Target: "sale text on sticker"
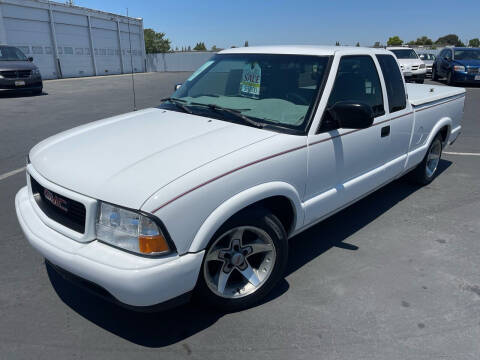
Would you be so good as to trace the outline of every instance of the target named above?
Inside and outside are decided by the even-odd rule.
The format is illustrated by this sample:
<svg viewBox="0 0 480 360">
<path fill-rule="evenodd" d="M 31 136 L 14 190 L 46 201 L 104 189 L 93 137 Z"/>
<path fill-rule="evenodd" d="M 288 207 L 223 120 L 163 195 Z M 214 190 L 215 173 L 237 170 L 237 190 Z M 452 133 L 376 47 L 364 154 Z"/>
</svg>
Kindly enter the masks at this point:
<svg viewBox="0 0 480 360">
<path fill-rule="evenodd" d="M 253 98 L 258 99 L 260 95 L 261 79 L 261 69 L 258 63 L 254 62 L 256 63 L 250 64 L 246 64 L 243 70 L 242 76 L 242 80 L 240 84 L 240 92 L 242 96 L 250 97 Z"/>
</svg>

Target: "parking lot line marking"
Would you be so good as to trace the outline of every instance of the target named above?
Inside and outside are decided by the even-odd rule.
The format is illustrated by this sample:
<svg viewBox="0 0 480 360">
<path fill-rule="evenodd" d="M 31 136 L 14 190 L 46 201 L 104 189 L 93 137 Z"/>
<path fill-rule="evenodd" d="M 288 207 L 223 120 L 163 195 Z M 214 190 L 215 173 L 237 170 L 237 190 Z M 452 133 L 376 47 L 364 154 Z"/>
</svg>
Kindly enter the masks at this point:
<svg viewBox="0 0 480 360">
<path fill-rule="evenodd" d="M 480 153 L 476 153 L 460 152 L 444 152 L 444 154 L 453 155 L 471 156 L 480 156 Z"/>
<path fill-rule="evenodd" d="M 21 167 L 23 168 L 16 169 L 14 170 L 0 175 L 0 181 L 5 179 L 9 177 L 19 173 L 25 170 L 27 168 L 25 167 Z"/>
</svg>

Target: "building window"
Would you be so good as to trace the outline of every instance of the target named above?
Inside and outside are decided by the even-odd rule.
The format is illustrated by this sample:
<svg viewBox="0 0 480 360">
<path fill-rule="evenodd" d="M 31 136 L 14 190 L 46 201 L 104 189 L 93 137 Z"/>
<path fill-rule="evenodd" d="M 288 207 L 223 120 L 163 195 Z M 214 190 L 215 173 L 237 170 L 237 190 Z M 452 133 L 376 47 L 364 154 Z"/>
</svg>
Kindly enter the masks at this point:
<svg viewBox="0 0 480 360">
<path fill-rule="evenodd" d="M 64 53 L 68 55 L 73 55 L 73 48 L 71 47 L 64 47 Z"/>
<path fill-rule="evenodd" d="M 45 49 L 45 53 L 48 54 L 52 54 L 52 47 L 48 46 L 46 46 Z"/>
<path fill-rule="evenodd" d="M 78 55 L 83 55 L 83 48 L 76 48 L 75 50 L 75 54 Z"/>
<path fill-rule="evenodd" d="M 85 50 L 84 54 L 90 56 L 91 55 L 90 48 L 85 48 Z"/>
<path fill-rule="evenodd" d="M 35 54 L 43 54 L 43 47 L 41 46 L 32 46 L 32 53 Z"/>
<path fill-rule="evenodd" d="M 58 50 L 58 54 L 63 54 L 63 48 L 62 47 L 58 47 L 57 50 Z"/>
<path fill-rule="evenodd" d="M 104 48 L 100 49 L 99 50 L 99 55 L 101 55 L 105 56 L 106 54 L 106 49 Z"/>
<path fill-rule="evenodd" d="M 18 46 L 18 47 L 24 54 L 28 54 L 30 53 L 30 49 L 29 46 Z"/>
<path fill-rule="evenodd" d="M 112 49 L 107 49 L 107 54 L 110 56 L 114 55 L 114 50 Z"/>
</svg>

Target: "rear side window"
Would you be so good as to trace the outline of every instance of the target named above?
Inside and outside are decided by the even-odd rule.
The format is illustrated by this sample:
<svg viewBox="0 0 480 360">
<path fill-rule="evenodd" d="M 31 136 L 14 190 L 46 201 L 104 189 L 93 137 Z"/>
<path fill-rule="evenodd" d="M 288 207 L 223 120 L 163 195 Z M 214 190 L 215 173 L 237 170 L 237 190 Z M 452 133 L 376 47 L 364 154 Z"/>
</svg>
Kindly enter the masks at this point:
<svg viewBox="0 0 480 360">
<path fill-rule="evenodd" d="M 340 61 L 338 70 L 333 88 L 327 106 L 330 107 L 341 101 L 355 101 L 366 104 L 371 106 L 376 117 L 385 114 L 383 100 L 381 85 L 374 61 L 369 55 L 361 55 L 359 56 L 343 56 Z"/>
<path fill-rule="evenodd" d="M 404 109 L 406 106 L 406 97 L 404 85 L 402 75 L 400 71 L 396 60 L 393 56 L 389 55 L 376 55 L 383 73 L 384 78 L 387 91 L 388 100 L 389 104 L 389 109 L 391 113 L 397 111 Z"/>
</svg>

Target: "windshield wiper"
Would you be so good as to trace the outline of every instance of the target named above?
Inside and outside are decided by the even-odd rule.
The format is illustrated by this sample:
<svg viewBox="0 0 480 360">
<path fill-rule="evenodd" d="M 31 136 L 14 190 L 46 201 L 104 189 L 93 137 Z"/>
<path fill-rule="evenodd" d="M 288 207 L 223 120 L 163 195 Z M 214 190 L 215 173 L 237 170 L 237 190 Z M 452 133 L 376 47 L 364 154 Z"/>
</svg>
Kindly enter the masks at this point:
<svg viewBox="0 0 480 360">
<path fill-rule="evenodd" d="M 203 103 L 191 102 L 190 105 L 203 106 L 207 107 L 215 111 L 220 112 L 222 111 L 230 114 L 235 116 L 237 119 L 241 119 L 244 122 L 248 124 L 257 128 L 263 128 L 264 126 L 265 125 L 259 123 L 247 116 L 242 114 L 239 110 L 232 109 L 224 107 L 214 104 L 207 104 Z"/>
<path fill-rule="evenodd" d="M 193 114 L 192 110 L 187 107 L 187 106 L 183 104 L 187 102 L 186 101 L 182 99 L 169 97 L 167 98 L 161 99 L 161 102 L 166 102 L 166 101 L 170 102 L 178 108 L 182 109 L 185 112 L 191 114 Z"/>
</svg>

